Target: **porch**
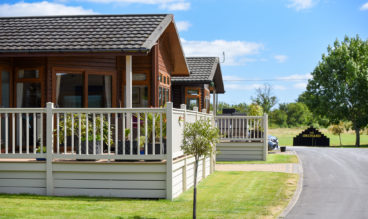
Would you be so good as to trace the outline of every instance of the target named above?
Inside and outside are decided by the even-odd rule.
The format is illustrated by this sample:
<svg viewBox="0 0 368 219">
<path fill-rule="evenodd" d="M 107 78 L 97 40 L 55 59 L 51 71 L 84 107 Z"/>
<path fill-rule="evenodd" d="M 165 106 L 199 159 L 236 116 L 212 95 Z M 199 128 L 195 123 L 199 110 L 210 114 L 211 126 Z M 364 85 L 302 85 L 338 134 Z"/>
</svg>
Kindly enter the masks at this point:
<svg viewBox="0 0 368 219">
<path fill-rule="evenodd" d="M 216 146 L 217 153 L 216 158 L 217 161 L 234 161 L 257 160 L 266 160 L 268 149 L 268 115 L 264 114 L 263 116 L 241 116 L 217 115 L 215 118 L 215 123 L 220 133 L 221 138 L 219 143 Z"/>
<path fill-rule="evenodd" d="M 172 199 L 193 185 L 194 165 L 194 158 L 183 154 L 180 148 L 185 123 L 195 121 L 199 119 L 213 119 L 212 113 L 200 112 L 196 109 L 192 111 L 186 110 L 186 106 L 182 105 L 181 109 L 174 109 L 173 104 L 169 102 L 165 108 L 65 108 L 54 108 L 52 103 L 47 103 L 47 108 L 0 108 L 0 137 L 2 141 L 0 145 L 0 193 L 26 193 L 46 195 L 77 195 L 142 198 L 161 198 Z M 199 181 L 214 171 L 214 157 L 201 159 L 199 170 Z"/>
</svg>

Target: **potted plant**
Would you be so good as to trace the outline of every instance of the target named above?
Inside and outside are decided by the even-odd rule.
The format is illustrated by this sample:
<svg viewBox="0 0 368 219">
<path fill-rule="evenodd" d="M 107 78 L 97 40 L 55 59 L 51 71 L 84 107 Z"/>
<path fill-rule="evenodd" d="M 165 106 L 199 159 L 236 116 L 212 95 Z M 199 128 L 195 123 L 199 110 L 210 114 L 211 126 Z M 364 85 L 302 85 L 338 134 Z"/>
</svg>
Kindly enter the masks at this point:
<svg viewBox="0 0 368 219">
<path fill-rule="evenodd" d="M 101 154 L 103 150 L 103 145 L 101 145 L 101 138 L 103 143 L 107 145 L 109 137 L 110 137 L 110 146 L 114 143 L 112 139 L 113 127 L 110 128 L 110 136 L 109 136 L 109 125 L 107 121 L 103 121 L 98 115 L 95 119 L 95 133 L 93 133 L 93 121 L 83 113 L 79 118 L 79 114 L 74 114 L 74 122 L 72 126 L 71 114 L 67 114 L 66 123 L 62 118 L 59 124 L 59 140 L 62 145 L 65 141 L 64 137 L 65 127 L 66 129 L 67 136 L 69 136 L 76 139 L 74 141 L 74 146 L 77 154 L 88 154 L 93 154 L 94 150 L 94 146 L 93 144 L 95 140 L 95 146 L 96 146 L 95 150 L 96 154 Z M 79 153 L 79 138 L 82 141 L 80 146 L 81 150 Z M 87 137 L 87 118 L 88 120 L 88 140 Z M 102 134 L 100 130 L 101 122 L 102 124 Z M 72 131 L 73 129 L 74 136 L 72 136 Z M 79 133 L 79 128 L 80 130 L 80 136 Z"/>
<path fill-rule="evenodd" d="M 37 154 L 41 154 L 41 147 L 40 146 L 36 148 L 36 152 Z M 44 147 L 43 145 L 42 154 L 45 154 L 47 150 L 45 145 Z M 37 161 L 46 161 L 46 158 L 36 158 Z"/>
<path fill-rule="evenodd" d="M 162 133 L 163 151 L 160 151 L 161 147 L 160 142 L 160 123 L 161 115 L 159 114 L 147 114 L 147 133 L 148 131 L 147 138 L 148 154 L 153 154 L 153 139 L 152 132 L 153 128 L 155 129 L 155 137 L 154 135 L 155 141 L 155 154 L 166 154 L 166 114 L 162 114 Z M 143 124 L 141 127 L 141 133 L 145 133 L 145 128 Z M 145 121 L 144 115 L 143 117 L 142 115 L 141 120 L 141 121 Z M 153 119 L 155 119 L 155 126 L 154 128 L 153 125 Z"/>
<path fill-rule="evenodd" d="M 131 129 L 127 128 L 124 130 L 125 136 L 125 140 L 124 138 L 125 144 L 125 149 L 124 151 L 126 155 L 130 155 L 130 148 L 131 140 L 130 142 L 129 138 L 131 131 Z M 120 140 L 118 144 L 117 153 L 118 155 L 122 155 L 123 153 L 123 142 L 121 141 Z M 133 140 L 132 145 L 133 143 L 132 151 L 132 155 L 137 155 L 137 141 Z"/>
</svg>

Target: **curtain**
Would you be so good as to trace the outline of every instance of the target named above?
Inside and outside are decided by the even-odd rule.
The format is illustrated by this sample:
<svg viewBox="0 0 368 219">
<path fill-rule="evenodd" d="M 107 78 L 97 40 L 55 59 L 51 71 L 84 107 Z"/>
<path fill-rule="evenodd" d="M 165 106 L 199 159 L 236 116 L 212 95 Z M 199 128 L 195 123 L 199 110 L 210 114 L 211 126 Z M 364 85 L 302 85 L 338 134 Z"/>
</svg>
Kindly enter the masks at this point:
<svg viewBox="0 0 368 219">
<path fill-rule="evenodd" d="M 111 83 L 111 76 L 104 76 L 104 83 L 105 93 L 106 107 L 110 107 L 113 105 L 111 104 L 112 100 L 111 93 L 112 93 L 111 88 L 112 90 Z"/>
<path fill-rule="evenodd" d="M 59 74 L 56 74 L 56 104 L 55 102 L 57 108 L 59 105 L 59 100 L 60 90 L 61 76 L 63 75 Z"/>
</svg>

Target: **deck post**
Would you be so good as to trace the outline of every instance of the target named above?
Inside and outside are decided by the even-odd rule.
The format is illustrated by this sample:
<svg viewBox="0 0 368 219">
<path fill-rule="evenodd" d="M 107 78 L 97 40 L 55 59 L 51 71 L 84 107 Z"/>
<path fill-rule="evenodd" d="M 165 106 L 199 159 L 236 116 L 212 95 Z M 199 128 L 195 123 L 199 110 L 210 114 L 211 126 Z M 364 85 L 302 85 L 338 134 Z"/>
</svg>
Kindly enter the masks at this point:
<svg viewBox="0 0 368 219">
<path fill-rule="evenodd" d="M 128 56 L 130 55 L 126 56 L 126 72 L 125 70 L 126 76 L 126 81 L 125 90 L 126 90 L 125 94 L 126 108 L 132 108 L 132 56 Z M 126 127 L 130 129 L 131 127 L 131 115 L 129 112 L 127 115 L 127 125 Z"/>
<path fill-rule="evenodd" d="M 52 102 L 48 102 L 46 106 L 46 157 L 46 194 L 49 195 L 53 195 L 54 190 L 53 173 L 52 167 L 53 153 L 53 110 L 54 106 Z"/>
<path fill-rule="evenodd" d="M 166 113 L 167 127 L 166 132 L 167 130 L 167 140 L 166 169 L 166 199 L 171 200 L 173 200 L 173 153 L 172 149 L 173 145 L 173 103 L 171 102 L 167 102 Z"/>
<path fill-rule="evenodd" d="M 198 119 L 198 107 L 193 107 L 193 111 L 195 111 L 196 115 L 195 113 L 196 117 L 195 115 L 195 121 L 199 120 Z"/>
<path fill-rule="evenodd" d="M 216 96 L 216 91 L 214 88 L 213 93 L 213 115 L 215 118 L 217 111 Z"/>
<path fill-rule="evenodd" d="M 265 162 L 267 158 L 268 148 L 268 116 L 269 115 L 265 114 L 263 116 L 263 122 L 264 134 L 263 138 L 264 144 L 264 148 L 263 159 Z"/>
</svg>

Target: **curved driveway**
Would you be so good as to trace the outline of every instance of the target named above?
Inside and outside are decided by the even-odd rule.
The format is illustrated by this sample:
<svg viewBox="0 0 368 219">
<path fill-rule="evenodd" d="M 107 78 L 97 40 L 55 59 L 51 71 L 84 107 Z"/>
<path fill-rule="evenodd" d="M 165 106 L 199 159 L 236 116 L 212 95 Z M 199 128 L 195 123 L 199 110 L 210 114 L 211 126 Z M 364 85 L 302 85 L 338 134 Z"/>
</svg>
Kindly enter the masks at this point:
<svg viewBox="0 0 368 219">
<path fill-rule="evenodd" d="M 296 150 L 302 162 L 304 172 L 303 189 L 297 202 L 286 218 L 291 219 L 312 218 L 327 219 L 334 218 L 353 219 L 368 218 L 368 148 L 357 149 L 353 148 L 327 148 L 305 147 L 288 147 L 288 150 Z"/>
</svg>

